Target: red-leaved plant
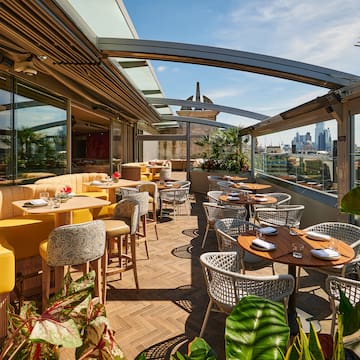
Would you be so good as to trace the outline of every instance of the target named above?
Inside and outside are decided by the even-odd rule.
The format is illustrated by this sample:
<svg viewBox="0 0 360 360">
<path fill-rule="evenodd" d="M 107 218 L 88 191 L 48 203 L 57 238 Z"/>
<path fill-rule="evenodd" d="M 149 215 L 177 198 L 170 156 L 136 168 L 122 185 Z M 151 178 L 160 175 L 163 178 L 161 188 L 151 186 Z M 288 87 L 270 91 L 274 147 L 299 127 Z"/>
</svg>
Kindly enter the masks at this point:
<svg viewBox="0 0 360 360">
<path fill-rule="evenodd" d="M 105 306 L 99 303 L 99 298 L 92 298 L 92 291 L 94 287 L 95 273 L 92 271 L 74 282 L 69 272 L 65 275 L 63 288 L 51 299 L 45 311 L 39 315 L 34 301 L 24 303 L 17 315 L 13 306 L 8 306 L 8 334 L 1 346 L 0 359 L 28 359 L 32 360 L 43 359 L 58 359 L 60 355 L 60 348 L 75 348 L 75 358 L 80 360 L 91 359 L 112 359 L 121 360 L 125 358 L 120 348 L 115 341 L 113 331 L 106 316 Z"/>
</svg>

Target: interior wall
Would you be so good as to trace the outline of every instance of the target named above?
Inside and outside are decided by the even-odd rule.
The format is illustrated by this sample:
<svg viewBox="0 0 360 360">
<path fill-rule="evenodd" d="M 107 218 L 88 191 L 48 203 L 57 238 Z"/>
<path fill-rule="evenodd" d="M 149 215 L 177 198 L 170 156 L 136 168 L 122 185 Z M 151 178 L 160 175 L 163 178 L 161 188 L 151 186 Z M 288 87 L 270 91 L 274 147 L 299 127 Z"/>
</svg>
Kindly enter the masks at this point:
<svg viewBox="0 0 360 360">
<path fill-rule="evenodd" d="M 143 161 L 147 161 L 152 160 L 159 159 L 159 142 L 157 141 L 143 141 Z M 144 135 L 150 135 L 149 133 L 145 133 L 144 131 Z"/>
</svg>

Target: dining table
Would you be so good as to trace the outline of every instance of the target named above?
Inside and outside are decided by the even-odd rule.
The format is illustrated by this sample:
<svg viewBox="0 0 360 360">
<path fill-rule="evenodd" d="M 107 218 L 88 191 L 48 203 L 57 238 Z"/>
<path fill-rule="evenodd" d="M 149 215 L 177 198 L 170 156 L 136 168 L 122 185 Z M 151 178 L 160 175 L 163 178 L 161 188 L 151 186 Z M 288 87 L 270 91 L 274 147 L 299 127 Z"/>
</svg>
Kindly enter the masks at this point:
<svg viewBox="0 0 360 360">
<path fill-rule="evenodd" d="M 238 236 L 238 244 L 243 250 L 267 260 L 288 265 L 288 273 L 292 275 L 296 281 L 296 267 L 325 267 L 342 265 L 351 261 L 355 255 L 354 250 L 347 244 L 337 239 L 329 237 L 323 237 L 322 240 L 315 240 L 305 231 L 297 229 L 291 229 L 291 231 L 286 227 L 278 227 L 272 235 L 263 235 L 262 241 L 272 244 L 270 249 L 265 247 L 262 249 L 254 246 L 253 241 L 257 238 L 254 232 L 245 233 Z M 296 308 L 296 302 L 297 291 L 296 286 L 289 298 L 288 307 L 288 323 L 290 328 L 290 332 L 293 336 L 299 332 L 297 318 L 299 316 L 302 322 L 304 329 L 309 326 L 306 320 L 314 317 Z M 336 241 L 336 251 L 339 256 L 333 257 L 319 257 L 313 255 L 326 250 Z M 293 257 L 293 245 L 294 243 L 303 245 L 302 258 Z M 301 314 L 304 314 L 307 318 L 302 320 Z M 318 325 L 318 331 L 320 326 Z"/>
<path fill-rule="evenodd" d="M 249 179 L 247 177 L 243 177 L 235 175 L 224 175 L 223 178 L 225 180 L 237 183 L 238 182 L 245 181 Z"/>
<path fill-rule="evenodd" d="M 28 214 L 54 214 L 55 218 L 55 227 L 72 223 L 72 211 L 77 210 L 84 209 L 97 208 L 111 204 L 110 201 L 94 197 L 82 196 L 77 196 L 75 195 L 63 202 L 61 202 L 59 208 L 54 208 L 51 204 L 39 205 L 35 205 L 31 206 L 31 201 L 27 200 L 20 200 L 12 202 L 12 204 L 23 211 Z"/>
<path fill-rule="evenodd" d="M 271 185 L 266 184 L 254 183 L 248 183 L 238 182 L 236 183 L 231 185 L 230 187 L 237 189 L 240 189 L 249 190 L 256 193 L 257 191 L 271 188 Z"/>
</svg>

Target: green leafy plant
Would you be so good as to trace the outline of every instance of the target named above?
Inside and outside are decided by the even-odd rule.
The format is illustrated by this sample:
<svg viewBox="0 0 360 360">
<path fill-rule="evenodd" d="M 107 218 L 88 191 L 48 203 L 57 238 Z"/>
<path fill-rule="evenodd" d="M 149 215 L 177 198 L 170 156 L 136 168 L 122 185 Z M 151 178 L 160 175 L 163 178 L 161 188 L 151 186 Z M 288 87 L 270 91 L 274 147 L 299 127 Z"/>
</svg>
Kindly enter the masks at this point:
<svg viewBox="0 0 360 360">
<path fill-rule="evenodd" d="M 348 213 L 356 215 L 360 215 L 360 187 L 356 187 L 351 190 L 342 198 L 340 208 L 342 212 Z"/>
<path fill-rule="evenodd" d="M 205 151 L 201 155 L 204 159 L 203 168 L 210 170 L 215 169 L 239 172 L 248 170 L 248 160 L 242 150 L 243 143 L 247 143 L 248 139 L 244 140 L 240 134 L 241 127 L 233 127 L 223 130 L 219 129 L 212 132 L 208 135 L 206 135 L 196 141 L 196 144 L 203 147 Z"/>
<path fill-rule="evenodd" d="M 318 334 L 311 323 L 310 334 L 306 334 L 298 319 L 299 331 L 288 347 L 290 331 L 286 321 L 284 308 L 282 304 L 256 296 L 248 296 L 243 298 L 235 307 L 226 320 L 225 337 L 225 347 L 226 359 L 230 360 L 240 359 L 245 360 L 266 359 L 273 360 L 345 360 L 345 353 L 343 335 L 351 335 L 360 328 L 360 302 L 354 306 L 349 301 L 340 289 L 340 300 L 337 331 L 334 338 L 327 334 Z M 216 355 L 211 351 L 211 347 L 202 338 L 195 338 L 189 347 L 187 355 L 183 355 L 178 352 L 171 358 L 175 360 L 197 359 L 195 360 L 216 359 Z"/>
<path fill-rule="evenodd" d="M 113 359 L 120 360 L 125 358 L 120 348 L 115 342 L 114 333 L 107 318 L 104 305 L 99 303 L 99 298 L 92 298 L 92 292 L 94 287 L 95 273 L 92 271 L 74 282 L 69 272 L 65 275 L 63 288 L 52 298 L 44 312 L 38 314 L 35 302 L 25 302 L 17 314 L 13 306 L 8 306 L 8 334 L 1 347 L 0 359 L 58 359 L 62 348 L 75 348 L 75 359 Z"/>
</svg>

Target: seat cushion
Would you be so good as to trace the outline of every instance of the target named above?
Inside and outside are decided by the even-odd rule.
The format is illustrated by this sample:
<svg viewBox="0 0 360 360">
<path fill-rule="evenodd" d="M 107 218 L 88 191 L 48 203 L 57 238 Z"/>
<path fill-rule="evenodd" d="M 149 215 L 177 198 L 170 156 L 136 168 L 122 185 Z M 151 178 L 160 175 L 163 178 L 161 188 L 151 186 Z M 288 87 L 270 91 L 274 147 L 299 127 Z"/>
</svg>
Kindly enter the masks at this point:
<svg viewBox="0 0 360 360">
<path fill-rule="evenodd" d="M 104 223 L 105 223 L 106 235 L 108 239 L 114 238 L 114 237 L 122 235 L 130 234 L 130 228 L 125 222 L 121 220 L 111 219 L 103 219 Z"/>
</svg>

